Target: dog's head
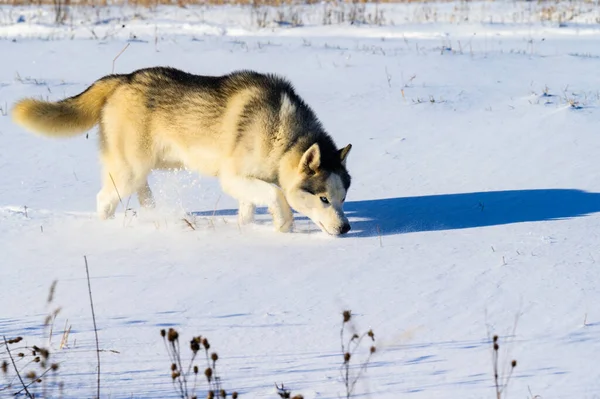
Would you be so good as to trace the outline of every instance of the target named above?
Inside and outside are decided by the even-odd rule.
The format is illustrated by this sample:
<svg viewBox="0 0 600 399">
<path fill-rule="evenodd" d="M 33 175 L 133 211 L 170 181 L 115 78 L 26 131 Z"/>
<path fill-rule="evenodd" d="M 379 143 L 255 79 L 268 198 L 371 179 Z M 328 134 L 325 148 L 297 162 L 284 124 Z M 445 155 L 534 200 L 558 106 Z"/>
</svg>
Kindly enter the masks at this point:
<svg viewBox="0 0 600 399">
<path fill-rule="evenodd" d="M 351 228 L 343 210 L 343 206 L 351 180 L 350 176 L 346 169 L 346 160 L 351 148 L 351 144 L 337 151 L 332 155 L 327 153 L 327 157 L 323 157 L 319 146 L 316 142 L 304 152 L 297 167 L 295 182 L 287 187 L 285 194 L 290 205 L 299 212 L 307 216 L 325 232 L 331 235 L 338 235 L 347 233 Z"/>
</svg>

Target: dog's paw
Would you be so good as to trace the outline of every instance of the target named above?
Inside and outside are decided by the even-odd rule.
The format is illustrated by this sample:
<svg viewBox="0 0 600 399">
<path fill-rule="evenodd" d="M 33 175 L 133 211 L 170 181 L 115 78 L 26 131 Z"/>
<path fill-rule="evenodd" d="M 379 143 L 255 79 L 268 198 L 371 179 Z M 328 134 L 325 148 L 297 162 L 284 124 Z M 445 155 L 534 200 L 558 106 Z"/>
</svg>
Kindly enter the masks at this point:
<svg viewBox="0 0 600 399">
<path fill-rule="evenodd" d="M 293 218 L 291 219 L 286 219 L 274 220 L 275 230 L 279 232 L 286 233 L 291 232 L 293 227 Z"/>
<path fill-rule="evenodd" d="M 99 220 L 103 220 L 102 221 L 114 218 L 114 211 L 113 211 L 111 206 L 109 205 L 99 205 L 96 213 Z"/>
<path fill-rule="evenodd" d="M 277 213 L 276 211 L 269 209 L 273 217 L 273 222 L 275 231 L 282 232 L 286 233 L 291 231 L 293 226 L 293 216 L 290 211 L 290 213 L 285 212 L 281 212 L 281 209 L 277 209 Z"/>
</svg>

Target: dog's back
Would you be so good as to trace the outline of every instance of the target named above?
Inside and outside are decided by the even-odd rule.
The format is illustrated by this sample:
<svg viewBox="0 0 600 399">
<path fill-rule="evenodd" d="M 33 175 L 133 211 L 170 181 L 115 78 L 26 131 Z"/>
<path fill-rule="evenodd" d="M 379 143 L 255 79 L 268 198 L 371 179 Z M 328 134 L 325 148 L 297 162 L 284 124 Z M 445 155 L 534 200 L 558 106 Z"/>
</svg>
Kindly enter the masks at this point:
<svg viewBox="0 0 600 399">
<path fill-rule="evenodd" d="M 68 137 L 80 134 L 100 124 L 100 142 L 103 153 L 114 151 L 143 158 L 153 168 L 186 165 L 212 175 L 217 173 L 215 161 L 226 157 L 243 158 L 254 156 L 264 159 L 278 157 L 305 134 L 321 136 L 322 129 L 312 110 L 302 101 L 288 81 L 275 75 L 241 70 L 224 76 L 202 76 L 190 74 L 173 68 L 153 67 L 122 75 L 110 75 L 98 80 L 81 94 L 56 102 L 27 99 L 19 101 L 13 109 L 13 119 L 19 124 L 36 133 L 53 137 Z M 203 165 L 197 165 L 201 159 Z"/>
</svg>

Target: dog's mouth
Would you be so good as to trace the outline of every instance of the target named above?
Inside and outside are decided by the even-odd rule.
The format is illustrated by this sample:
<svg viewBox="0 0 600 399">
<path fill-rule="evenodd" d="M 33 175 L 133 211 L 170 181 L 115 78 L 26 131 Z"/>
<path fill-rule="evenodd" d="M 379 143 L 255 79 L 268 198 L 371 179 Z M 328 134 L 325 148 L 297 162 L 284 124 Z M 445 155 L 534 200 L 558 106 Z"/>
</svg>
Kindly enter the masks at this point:
<svg viewBox="0 0 600 399">
<path fill-rule="evenodd" d="M 326 233 L 331 235 L 331 233 L 329 233 L 329 232 L 324 226 L 321 222 L 317 222 L 319 226 L 322 230 L 322 231 L 326 232 Z"/>
<path fill-rule="evenodd" d="M 330 235 L 335 236 L 339 235 L 340 234 L 335 234 L 328 231 L 320 221 L 318 222 L 317 223 L 322 230 L 323 231 Z"/>
</svg>

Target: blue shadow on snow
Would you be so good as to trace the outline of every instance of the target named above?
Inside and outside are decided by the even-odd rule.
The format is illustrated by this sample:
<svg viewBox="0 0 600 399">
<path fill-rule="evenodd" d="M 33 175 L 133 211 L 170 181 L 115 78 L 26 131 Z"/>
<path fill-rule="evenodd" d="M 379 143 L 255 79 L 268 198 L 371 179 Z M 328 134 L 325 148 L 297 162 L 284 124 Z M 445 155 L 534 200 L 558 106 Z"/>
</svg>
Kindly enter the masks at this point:
<svg viewBox="0 0 600 399">
<path fill-rule="evenodd" d="M 351 222 L 352 230 L 347 236 L 370 237 L 381 235 L 391 235 L 412 232 L 461 229 L 526 222 L 550 221 L 583 216 L 600 211 L 600 194 L 573 189 L 533 189 L 525 190 L 496 191 L 378 199 L 346 202 L 344 209 Z M 235 209 L 201 212 L 193 212 L 198 216 L 230 216 L 238 214 Z M 296 215 L 296 220 L 306 220 L 306 217 Z M 258 213 L 265 213 L 265 209 L 257 209 Z"/>
</svg>

